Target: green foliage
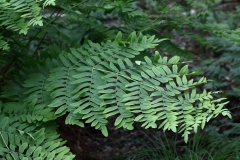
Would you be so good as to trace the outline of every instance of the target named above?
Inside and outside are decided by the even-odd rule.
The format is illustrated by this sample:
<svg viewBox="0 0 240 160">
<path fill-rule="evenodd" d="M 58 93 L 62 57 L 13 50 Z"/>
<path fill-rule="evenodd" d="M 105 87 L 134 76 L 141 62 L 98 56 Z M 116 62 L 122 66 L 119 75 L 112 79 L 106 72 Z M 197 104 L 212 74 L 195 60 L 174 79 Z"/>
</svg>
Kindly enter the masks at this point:
<svg viewBox="0 0 240 160">
<path fill-rule="evenodd" d="M 0 54 L 1 70 L 0 107 L 0 158 L 5 159 L 62 159 L 73 159 L 73 156 L 58 135 L 55 122 L 56 118 L 66 115 L 65 123 L 82 127 L 87 123 L 101 131 L 103 135 L 108 136 L 107 125 L 111 117 L 115 118 L 114 126 L 117 128 L 134 129 L 134 124 L 138 122 L 145 128 L 156 128 L 182 134 L 184 141 L 188 142 L 188 137 L 191 132 L 197 132 L 198 128 L 204 128 L 206 123 L 220 114 L 231 118 L 230 112 L 223 108 L 226 103 L 224 98 L 217 98 L 212 97 L 219 92 L 202 90 L 198 87 L 208 82 L 205 77 L 201 77 L 197 80 L 192 77 L 198 72 L 188 72 L 188 66 L 181 62 L 179 56 L 168 57 L 156 50 L 176 53 L 176 55 L 185 54 L 187 58 L 191 53 L 185 51 L 171 41 L 169 35 L 159 35 L 157 28 L 175 30 L 180 32 L 180 28 L 185 24 L 194 25 L 192 20 L 198 16 L 180 16 L 176 17 L 172 15 L 183 11 L 181 6 L 171 7 L 165 2 L 159 3 L 154 10 L 165 19 L 161 20 L 153 14 L 148 14 L 138 8 L 137 2 L 129 1 L 78 1 L 56 1 L 56 6 L 42 11 L 46 18 L 42 18 L 40 6 L 54 5 L 55 1 L 50 0 L 44 1 L 31 1 L 23 0 L 19 1 L 0 2 L 4 15 L 0 15 L 1 26 L 4 31 L 0 40 L 0 45 L 3 50 Z M 12 31 L 7 37 L 6 32 L 10 30 L 29 34 L 25 36 Z M 108 19 L 117 21 L 113 24 L 107 23 Z"/>
<path fill-rule="evenodd" d="M 58 59 L 51 60 L 55 65 L 52 70 L 38 66 L 40 73 L 36 72 L 28 75 L 28 77 L 20 90 L 26 97 L 22 104 L 12 102 L 2 103 L 8 107 L 1 107 L 3 110 L 2 115 L 6 113 L 21 119 L 22 122 L 42 124 L 41 126 L 45 124 L 44 122 L 49 121 L 67 113 L 66 124 L 75 124 L 80 126 L 84 125 L 81 119 L 85 120 L 85 123 L 91 123 L 91 126 L 101 130 L 104 135 L 108 135 L 106 126 L 108 122 L 107 118 L 111 116 L 118 115 L 115 121 L 115 126 L 129 129 L 133 129 L 133 122 L 142 122 L 142 127 L 149 128 L 161 128 L 175 132 L 183 132 L 184 139 L 187 143 L 189 131 L 194 130 L 196 133 L 199 126 L 204 127 L 206 122 L 220 114 L 227 115 L 230 117 L 229 111 L 222 109 L 225 103 L 218 103 L 223 99 L 213 100 L 212 92 L 207 93 L 205 90 L 201 93 L 196 93 L 196 86 L 206 82 L 206 78 L 202 77 L 199 81 L 195 82 L 187 79 L 188 73 L 187 65 L 179 68 L 179 57 L 175 56 L 170 59 L 166 57 L 161 57 L 157 51 L 153 60 L 145 56 L 145 61 L 130 61 L 141 52 L 149 48 L 155 47 L 160 40 L 154 39 L 154 36 L 148 37 L 141 35 L 137 36 L 134 31 L 125 41 L 121 39 L 120 31 L 114 40 L 109 40 L 100 44 L 89 41 L 79 48 L 72 48 L 70 53 L 61 53 Z M 13 86 L 10 82 L 10 86 L 6 85 L 3 89 L 3 97 L 13 101 L 16 96 L 16 91 L 9 88 Z M 47 61 L 45 66 L 49 66 L 51 62 Z"/>
<path fill-rule="evenodd" d="M 0 49 L 6 50 L 10 48 L 9 47 L 7 43 L 7 42 L 2 39 L 4 37 L 0 36 Z"/>
<path fill-rule="evenodd" d="M 4 0 L 0 1 L 0 26 L 5 26 L 3 27 L 7 29 L 5 32 L 9 32 L 7 30 L 18 31 L 20 35 L 21 33 L 26 34 L 30 26 L 36 26 L 34 25 L 43 26 L 41 10 L 42 9 L 40 6 L 41 4 L 44 8 L 45 7 L 49 5 L 55 5 L 55 0 L 44 0 L 46 1 L 41 0 L 37 1 L 33 0 L 11 0 L 9 1 Z M 0 36 L 0 49 L 5 49 L 3 50 L 9 49 L 7 44 L 6 41 L 2 40 L 3 36 Z"/>
<path fill-rule="evenodd" d="M 211 54 L 201 56 L 202 59 L 198 69 L 204 71 L 207 76 L 213 80 L 213 81 L 207 84 L 205 88 L 212 89 L 217 89 L 224 88 L 228 89 L 225 96 L 231 96 L 240 97 L 240 86 L 239 82 L 240 72 L 240 68 L 239 61 L 240 63 L 239 53 L 240 49 L 239 44 L 240 35 L 239 37 L 239 28 L 238 19 L 240 16 L 240 8 L 236 6 L 236 10 L 234 12 L 230 12 L 214 11 L 206 17 L 207 21 L 215 23 L 210 27 L 215 27 L 213 33 L 215 34 L 210 35 L 205 38 L 208 43 L 208 50 Z M 220 34 L 221 38 L 217 36 Z"/>
<path fill-rule="evenodd" d="M 46 90 L 50 91 L 50 95 L 53 101 L 47 106 L 52 107 L 58 107 L 55 113 L 57 115 L 62 115 L 69 111 L 66 121 L 67 124 L 79 124 L 78 118 L 84 119 L 97 129 L 101 129 L 103 134 L 107 136 L 106 125 L 107 123 L 106 118 L 115 115 L 119 115 L 115 122 L 115 126 L 129 129 L 133 129 L 132 125 L 134 121 L 143 123 L 142 126 L 146 128 L 150 127 L 168 129 L 177 132 L 178 123 L 184 122 L 179 127 L 184 133 L 185 141 L 187 141 L 187 136 L 194 127 L 195 132 L 199 125 L 203 127 L 207 121 L 221 113 L 230 115 L 226 112 L 222 108 L 225 103 L 215 104 L 219 101 L 212 101 L 212 93 L 204 91 L 200 94 L 196 93 L 196 86 L 206 82 L 206 78 L 201 78 L 197 83 L 186 78 L 188 73 L 187 66 L 180 68 L 178 66 L 179 57 L 174 57 L 168 60 L 167 57 L 162 57 L 157 53 L 154 61 L 145 56 L 145 61 L 131 61 L 141 51 L 154 47 L 159 40 L 141 35 L 137 36 L 134 32 L 125 40 L 121 40 L 121 33 L 119 33 L 114 41 L 108 41 L 100 45 L 90 41 L 77 49 L 71 49 L 71 53 L 60 54 L 58 63 L 60 63 L 58 67 L 50 71 L 50 75 L 48 79 L 51 82 L 46 85 Z M 163 121 L 158 126 L 157 121 Z M 133 113 L 138 115 L 134 118 Z M 37 83 L 33 81 L 32 85 Z M 194 108 L 193 104 L 197 104 Z"/>
<path fill-rule="evenodd" d="M 1 106 L 1 115 L 0 119 L 1 121 L 0 126 L 1 124 L 0 137 L 0 158 L 3 159 L 57 159 L 73 159 L 75 156 L 70 153 L 68 147 L 62 146 L 65 142 L 58 138 L 60 136 L 55 132 L 56 128 L 52 123 L 42 125 L 39 129 L 39 125 L 22 121 L 19 121 L 19 117 L 13 113 L 7 117 L 10 112 L 3 111 L 7 107 L 15 105 L 15 107 L 18 107 L 18 104 L 7 104 L 7 106 Z M 24 117 L 26 118 L 31 119 L 31 117 Z"/>
</svg>

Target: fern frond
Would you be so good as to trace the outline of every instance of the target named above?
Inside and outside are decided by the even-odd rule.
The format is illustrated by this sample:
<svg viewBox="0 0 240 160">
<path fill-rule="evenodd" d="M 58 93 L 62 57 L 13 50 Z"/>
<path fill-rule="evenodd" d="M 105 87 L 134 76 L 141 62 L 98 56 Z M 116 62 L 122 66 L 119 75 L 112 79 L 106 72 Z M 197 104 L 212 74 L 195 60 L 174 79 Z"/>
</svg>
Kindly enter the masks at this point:
<svg viewBox="0 0 240 160">
<path fill-rule="evenodd" d="M 40 4 L 39 6 L 40 1 L 30 0 L 13 0 L 9 1 L 0 1 L 0 26 L 2 26 L 9 30 L 16 31 L 20 33 L 18 34 L 24 33 L 22 34 L 27 34 L 27 32 L 30 26 L 36 26 L 34 25 L 42 26 L 43 24 L 41 10 Z M 8 45 L 7 45 L 6 41 L 2 40 L 0 36 L 0 49 L 8 49 Z M 55 0 L 45 0 L 43 3 L 43 7 L 47 6 L 48 5 L 53 5 L 55 4 Z"/>
<path fill-rule="evenodd" d="M 55 0 L 45 0 L 43 4 L 43 8 L 47 6 L 52 5 L 54 6 L 55 4 Z"/>
<path fill-rule="evenodd" d="M 10 1 L 4 1 L 0 2 L 0 7 L 1 11 L 0 12 L 0 25 L 2 26 L 6 26 L 6 28 L 15 31 L 19 31 L 20 35 L 22 33 L 26 34 L 29 27 L 32 26 L 37 25 L 41 26 L 43 25 L 42 20 L 42 16 L 40 12 L 42 10 L 39 4 L 40 3 L 33 0 L 28 1 L 24 0 L 18 1 L 20 0 L 14 0 Z M 54 0 L 45 0 L 43 4 L 44 4 L 44 7 L 48 5 L 54 5 Z"/>
<path fill-rule="evenodd" d="M 44 124 L 39 129 L 38 125 L 31 124 L 26 121 L 21 121 L 18 116 L 10 115 L 6 117 L 7 113 L 3 111 L 3 110 L 11 105 L 6 106 L 0 101 L 0 142 L 0 158 L 3 159 L 62 159 L 73 159 L 74 155 L 71 154 L 69 149 L 63 145 L 65 142 L 58 138 L 59 136 L 56 131 L 56 127 L 54 127 L 54 123 Z"/>
<path fill-rule="evenodd" d="M 201 124 L 204 126 L 205 122 L 209 121 L 208 116 L 215 117 L 214 110 L 218 108 L 217 102 L 212 102 L 213 98 L 210 93 L 205 91 L 201 94 L 196 94 L 196 86 L 207 82 L 203 76 L 199 81 L 195 82 L 187 79 L 188 71 L 188 66 L 179 67 L 179 57 L 176 56 L 169 59 L 166 57 L 162 57 L 157 53 L 153 60 L 147 57 L 142 61 L 131 61 L 139 54 L 149 48 L 155 47 L 160 41 L 151 37 L 147 37 L 140 34 L 138 37 L 134 31 L 126 40 L 122 40 L 122 34 L 119 32 L 114 41 L 109 40 L 100 44 L 89 41 L 80 48 L 76 49 L 71 49 L 71 53 L 61 53 L 58 60 L 53 62 L 58 66 L 51 70 L 48 80 L 50 82 L 45 86 L 53 101 L 47 106 L 55 108 L 55 115 L 58 116 L 68 113 L 66 124 L 76 124 L 80 126 L 84 125 L 81 120 L 85 120 L 86 123 L 90 123 L 94 127 L 101 130 L 105 136 L 108 134 L 106 128 L 107 118 L 114 115 L 118 115 L 115 123 L 116 127 L 121 127 L 129 129 L 133 129 L 133 125 L 134 121 L 141 122 L 143 127 L 162 128 L 171 130 L 175 132 L 182 131 L 186 141 L 190 130 L 194 129 Z M 188 94 L 192 91 L 191 96 Z M 209 110 L 204 108 L 210 108 Z"/>
<path fill-rule="evenodd" d="M 15 78 L 14 81 L 10 82 L 6 82 L 6 83 L 7 84 L 2 87 L 2 91 L 0 97 L 9 100 L 11 99 L 12 102 L 16 102 L 23 103 L 23 99 L 26 97 L 22 94 L 26 89 L 25 88 L 21 86 L 21 81 L 20 83 L 21 79 L 20 80 L 18 76 L 17 76 L 12 76 Z"/>
<path fill-rule="evenodd" d="M 19 88 L 17 92 L 12 92 L 6 85 L 3 91 L 5 98 L 11 99 L 18 96 L 14 102 L 20 102 L 18 109 L 14 110 L 14 104 L 9 104 L 6 110 L 10 115 L 17 115 L 22 114 L 21 121 L 24 122 L 42 124 L 67 113 L 66 124 L 74 124 L 84 127 L 83 120 L 102 132 L 106 137 L 108 134 L 106 126 L 108 122 L 108 118 L 112 116 L 116 116 L 115 125 L 117 128 L 121 127 L 129 129 L 133 129 L 134 122 L 138 122 L 142 123 L 142 127 L 163 128 L 163 130 L 171 130 L 174 132 L 182 132 L 186 142 L 190 130 L 195 130 L 200 125 L 203 127 L 211 118 L 217 116 L 222 110 L 226 116 L 230 117 L 230 113 L 221 108 L 224 104 L 214 100 L 211 92 L 196 93 L 196 86 L 207 82 L 205 77 L 200 78 L 199 81 L 188 80 L 188 75 L 193 75 L 188 70 L 188 66 L 179 67 L 180 64 L 178 56 L 170 58 L 160 56 L 157 51 L 154 60 L 146 56 L 142 62 L 135 57 L 148 49 L 156 47 L 161 40 L 154 39 L 154 36 L 148 37 L 141 34 L 138 35 L 134 32 L 129 35 L 127 39 L 122 39 L 122 35 L 120 31 L 114 40 L 108 40 L 99 44 L 88 41 L 78 49 L 71 49 L 70 53 L 64 52 L 60 53 L 59 59 L 47 60 L 44 68 L 38 65 L 38 69 L 33 70 L 34 74 L 30 74 L 22 87 L 18 87 L 21 81 L 17 82 L 15 88 Z M 18 97 L 21 92 L 25 94 L 20 98 Z"/>
</svg>

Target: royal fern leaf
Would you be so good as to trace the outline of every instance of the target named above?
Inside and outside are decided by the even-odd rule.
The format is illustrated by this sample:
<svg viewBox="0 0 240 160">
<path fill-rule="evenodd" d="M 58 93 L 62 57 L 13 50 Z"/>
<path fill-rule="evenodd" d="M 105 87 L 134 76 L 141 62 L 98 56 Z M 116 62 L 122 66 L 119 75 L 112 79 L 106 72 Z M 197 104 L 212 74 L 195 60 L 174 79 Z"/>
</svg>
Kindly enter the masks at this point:
<svg viewBox="0 0 240 160">
<path fill-rule="evenodd" d="M 203 77 L 196 81 L 187 77 L 193 73 L 188 73 L 188 65 L 182 66 L 179 56 L 175 56 L 171 58 L 163 57 L 156 51 L 154 58 L 145 56 L 143 61 L 135 58 L 137 56 L 149 49 L 157 46 L 161 40 L 139 34 L 138 37 L 134 31 L 126 40 L 122 40 L 122 34 L 119 32 L 114 40 L 108 40 L 99 44 L 88 41 L 78 49 L 71 48 L 69 53 L 64 51 L 60 54 L 58 59 L 47 59 L 44 65 L 38 65 L 33 69 L 23 69 L 28 75 L 28 77 L 21 86 L 21 80 L 16 76 L 14 81 L 4 86 L 1 98 L 13 101 L 1 104 L 1 130 L 0 157 L 8 159 L 25 159 L 41 157 L 49 159 L 53 158 L 58 159 L 72 159 L 73 157 L 67 148 L 62 146 L 64 144 L 57 136 L 56 129 L 51 126 L 55 126 L 53 120 L 60 116 L 67 114 L 65 124 L 74 124 L 83 127 L 85 123 L 89 123 L 97 129 L 101 130 L 104 135 L 108 136 L 107 126 L 109 117 L 115 116 L 116 118 L 114 125 L 118 128 L 122 127 L 130 130 L 134 128 L 133 124 L 137 122 L 141 123 L 143 128 L 161 128 L 164 130 L 171 130 L 174 132 L 181 132 L 186 142 L 192 130 L 196 132 L 199 127 L 203 128 L 206 122 L 220 114 L 231 117 L 229 111 L 223 108 L 226 102 L 221 103 L 222 99 L 215 100 L 212 95 L 214 93 L 205 91 L 198 93 L 196 87 L 208 81 Z"/>
<path fill-rule="evenodd" d="M 54 68 L 50 70 L 49 75 L 44 75 L 44 86 L 36 74 L 29 75 L 30 78 L 25 81 L 24 87 L 30 87 L 26 93 L 37 95 L 43 94 L 49 97 L 48 103 L 40 102 L 54 110 L 56 117 L 67 114 L 66 124 L 76 124 L 83 127 L 84 123 L 91 123 L 91 126 L 101 130 L 104 135 L 108 135 L 106 127 L 109 117 L 116 116 L 115 125 L 117 128 L 121 127 L 129 129 L 133 129 L 134 122 L 138 122 L 142 123 L 142 127 L 163 128 L 163 130 L 171 130 L 174 132 L 183 132 L 186 141 L 191 130 L 197 131 L 198 126 L 204 126 L 212 117 L 216 117 L 220 112 L 214 112 L 219 109 L 226 103 L 220 103 L 214 100 L 211 92 L 196 93 L 196 86 L 207 82 L 205 77 L 200 78 L 198 82 L 187 78 L 189 74 L 187 65 L 181 67 L 181 63 L 178 56 L 170 58 L 160 56 L 157 51 L 154 60 L 146 56 L 143 61 L 136 60 L 136 56 L 147 50 L 156 46 L 161 40 L 155 39 L 154 36 L 148 37 L 141 34 L 137 35 L 134 31 L 126 40 L 123 40 L 120 31 L 114 40 L 108 40 L 100 44 L 89 41 L 77 49 L 70 49 L 71 53 L 63 52 L 59 55 L 59 59 L 53 60 Z M 33 104 L 34 98 L 27 97 L 27 102 Z M 230 117 L 229 112 L 222 109 L 219 110 Z"/>
<path fill-rule="evenodd" d="M 62 146 L 65 142 L 58 138 L 60 136 L 56 132 L 56 127 L 53 122 L 45 123 L 43 126 L 42 123 L 33 123 L 31 116 L 25 115 L 27 114 L 23 115 L 22 114 L 22 119 L 18 119 L 21 117 L 14 111 L 13 107 L 18 110 L 22 109 L 26 111 L 29 108 L 22 108 L 16 103 L 11 103 L 3 104 L 0 100 L 0 159 L 20 159 L 24 160 L 31 159 L 56 159 L 54 160 L 63 159 L 72 159 L 75 157 L 70 152 L 69 148 Z M 33 115 L 37 121 L 42 121 L 43 119 L 37 115 Z M 36 105 L 36 109 L 40 110 L 43 108 Z M 32 108 L 30 110 L 34 108 L 33 106 L 28 106 Z M 44 114 L 48 114 L 47 110 Z M 13 109 L 7 109 L 10 107 Z"/>
</svg>

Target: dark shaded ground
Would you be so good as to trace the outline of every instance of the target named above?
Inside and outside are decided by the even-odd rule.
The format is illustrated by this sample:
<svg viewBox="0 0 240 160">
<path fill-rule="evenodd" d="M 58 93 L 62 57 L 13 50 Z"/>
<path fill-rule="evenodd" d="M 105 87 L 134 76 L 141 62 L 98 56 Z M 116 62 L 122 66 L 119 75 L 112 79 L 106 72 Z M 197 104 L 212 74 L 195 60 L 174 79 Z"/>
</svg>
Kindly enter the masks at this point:
<svg viewBox="0 0 240 160">
<path fill-rule="evenodd" d="M 110 124 L 108 125 L 109 137 L 104 137 L 100 131 L 96 130 L 89 125 L 86 125 L 84 129 L 74 125 L 66 125 L 64 122 L 65 117 L 61 117 L 57 119 L 58 131 L 63 139 L 68 141 L 66 144 L 76 156 L 75 160 L 122 160 L 127 159 L 128 155 L 132 154 L 137 151 L 144 149 L 149 145 L 150 147 L 151 145 L 156 149 L 160 149 L 154 147 L 154 142 L 159 141 L 159 136 L 164 143 L 166 143 L 166 139 L 164 134 L 161 129 L 145 129 L 140 127 L 140 123 L 135 125 L 135 129 L 131 131 L 122 129 L 115 129 L 114 125 L 114 119 L 110 119 Z M 176 134 L 172 132 L 166 132 L 166 134 L 169 138 L 169 142 L 173 145 L 177 145 L 178 149 L 177 151 L 180 155 L 184 153 L 183 147 L 186 146 L 183 139 L 180 135 L 175 139 Z M 191 141 L 192 136 L 188 137 Z"/>
<path fill-rule="evenodd" d="M 142 147 L 140 143 L 132 140 L 137 138 L 142 139 L 143 135 L 139 132 L 138 128 L 132 131 L 129 131 L 121 129 L 115 129 L 113 123 L 108 125 L 109 137 L 104 137 L 100 131 L 96 130 L 89 125 L 87 125 L 84 129 L 74 125 L 65 125 L 64 122 L 65 117 L 61 117 L 57 119 L 57 123 L 59 126 L 58 131 L 63 139 L 67 140 L 66 145 L 70 147 L 71 151 L 76 155 L 76 160 L 119 160 L 124 159 L 124 156 L 133 152 Z"/>
</svg>

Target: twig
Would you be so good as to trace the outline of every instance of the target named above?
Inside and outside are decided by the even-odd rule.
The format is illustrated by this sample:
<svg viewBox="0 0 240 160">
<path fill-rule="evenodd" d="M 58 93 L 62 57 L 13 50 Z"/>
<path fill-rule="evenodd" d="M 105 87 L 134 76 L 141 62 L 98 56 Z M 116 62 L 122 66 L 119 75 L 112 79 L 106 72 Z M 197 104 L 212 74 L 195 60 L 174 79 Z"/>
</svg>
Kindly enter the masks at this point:
<svg viewBox="0 0 240 160">
<path fill-rule="evenodd" d="M 40 46 L 44 39 L 48 33 L 49 32 L 46 32 L 43 37 L 42 37 L 35 50 L 32 56 L 33 57 L 35 57 L 36 54 L 38 49 L 39 49 Z"/>
</svg>

